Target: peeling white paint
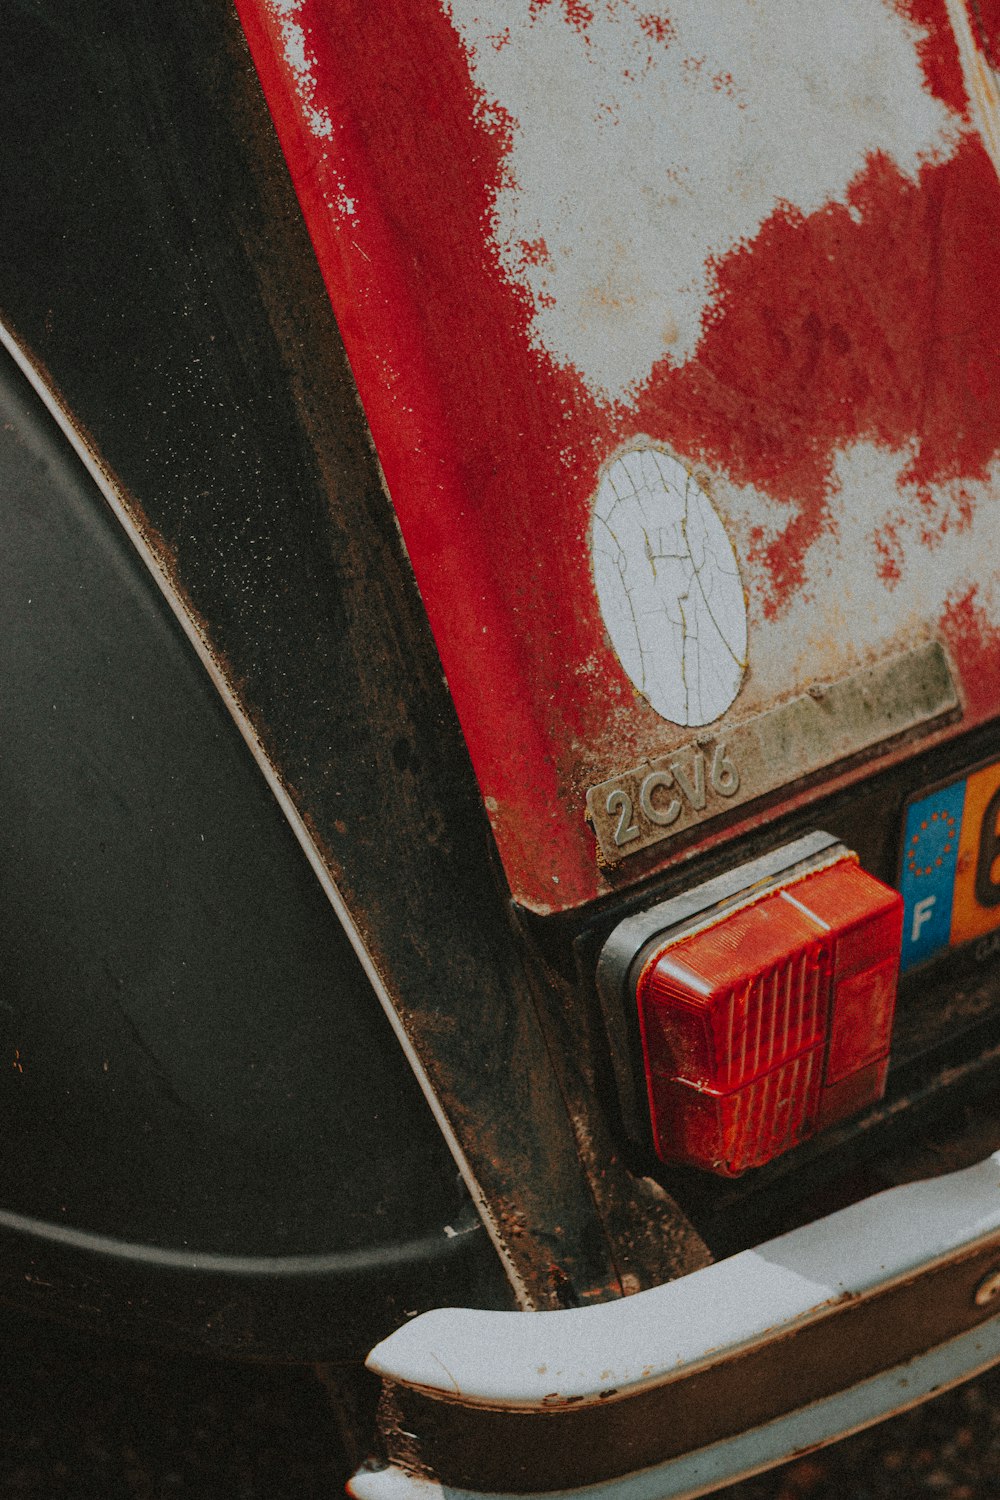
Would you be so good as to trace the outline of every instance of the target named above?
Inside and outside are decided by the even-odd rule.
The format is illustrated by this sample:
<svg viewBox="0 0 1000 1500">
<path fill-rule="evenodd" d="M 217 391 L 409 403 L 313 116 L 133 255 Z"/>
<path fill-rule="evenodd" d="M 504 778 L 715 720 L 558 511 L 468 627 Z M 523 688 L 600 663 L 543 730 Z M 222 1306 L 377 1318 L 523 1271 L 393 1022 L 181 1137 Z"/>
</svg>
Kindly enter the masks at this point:
<svg viewBox="0 0 1000 1500">
<path fill-rule="evenodd" d="M 914 455 L 909 451 L 894 452 L 861 441 L 839 451 L 828 495 L 829 522 L 805 553 L 803 580 L 778 618 L 768 618 L 766 608 L 772 594 L 772 579 L 760 556 L 762 548 L 782 536 L 790 520 L 788 507 L 751 488 L 713 480 L 713 494 L 735 542 L 748 592 L 750 637 L 753 644 L 753 674 L 740 699 L 740 710 L 756 711 L 822 677 L 833 679 L 904 641 L 927 639 L 929 623 L 974 590 L 976 604 L 990 624 L 1000 627 L 1000 530 L 995 500 L 1000 486 L 1000 458 L 985 478 L 917 487 L 907 476 Z"/>
<path fill-rule="evenodd" d="M 712 479 L 713 505 L 681 463 L 648 441 L 616 459 L 604 472 L 595 504 L 592 547 L 595 584 L 607 632 L 629 678 L 660 715 L 674 723 L 695 726 L 715 721 L 737 700 L 740 719 L 764 710 L 821 679 L 835 680 L 870 660 L 927 637 L 931 623 L 972 592 L 985 621 L 1000 629 L 1000 529 L 995 521 L 1000 459 L 984 479 L 918 486 L 907 476 L 914 454 L 859 441 L 838 452 L 827 497 L 828 522 L 803 555 L 803 580 L 777 615 L 772 609 L 773 581 L 763 558 L 764 549 L 781 538 L 790 522 L 790 508 L 751 486 L 738 486 L 719 474 Z M 744 680 L 750 636 L 753 672 Z"/>
<path fill-rule="evenodd" d="M 746 666 L 747 623 L 744 596 L 735 554 L 722 524 L 703 490 L 677 459 L 650 445 L 635 447 L 614 460 L 604 473 L 596 498 L 593 529 L 593 564 L 597 593 L 608 634 L 629 678 L 659 714 L 679 725 L 704 725 L 721 716 L 737 696 Z"/>
<path fill-rule="evenodd" d="M 330 141 L 336 128 L 329 112 L 316 103 L 315 57 L 309 49 L 305 31 L 298 18 L 305 0 L 266 0 L 266 5 L 280 36 L 282 55 L 292 77 L 295 94 L 302 120 L 311 134 L 321 141 Z M 324 154 L 327 171 L 334 185 L 334 195 L 324 197 L 328 207 L 339 216 L 350 220 L 354 218 L 356 205 L 328 156 Z"/>
<path fill-rule="evenodd" d="M 875 153 L 889 158 L 912 180 L 923 163 L 951 156 L 967 124 L 928 92 L 916 55 L 921 32 L 885 0 L 662 0 L 605 0 L 574 25 L 563 6 L 519 0 L 439 0 L 465 45 L 484 120 L 509 118 L 512 128 L 502 181 L 496 190 L 489 230 L 504 270 L 532 298 L 532 339 L 560 365 L 576 367 L 597 400 L 630 401 L 662 356 L 679 365 L 693 355 L 712 307 L 715 264 L 733 248 L 754 238 L 767 218 L 781 208 L 808 215 L 839 201 Z"/>
</svg>

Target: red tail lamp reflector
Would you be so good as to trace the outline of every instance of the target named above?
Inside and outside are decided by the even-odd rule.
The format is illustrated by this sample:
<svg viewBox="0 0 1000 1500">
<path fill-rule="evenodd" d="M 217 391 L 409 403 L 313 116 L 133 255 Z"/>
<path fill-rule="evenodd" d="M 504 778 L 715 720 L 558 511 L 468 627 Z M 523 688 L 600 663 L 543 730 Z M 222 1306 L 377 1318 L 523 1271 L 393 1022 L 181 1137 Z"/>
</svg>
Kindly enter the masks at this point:
<svg viewBox="0 0 1000 1500">
<path fill-rule="evenodd" d="M 776 879 L 755 882 L 642 943 L 630 972 L 638 1012 L 654 1141 L 659 1156 L 730 1176 L 763 1164 L 815 1133 L 877 1100 L 884 1090 L 899 964 L 903 904 L 898 894 L 858 868 L 855 857 L 824 835 L 826 854 L 797 864 Z"/>
</svg>

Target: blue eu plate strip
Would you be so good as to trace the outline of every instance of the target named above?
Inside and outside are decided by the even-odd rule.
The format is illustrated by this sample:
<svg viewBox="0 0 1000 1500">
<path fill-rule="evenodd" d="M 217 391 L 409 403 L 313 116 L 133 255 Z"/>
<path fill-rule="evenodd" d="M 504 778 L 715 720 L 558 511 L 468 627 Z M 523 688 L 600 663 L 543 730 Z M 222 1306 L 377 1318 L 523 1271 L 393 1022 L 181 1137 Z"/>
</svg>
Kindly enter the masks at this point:
<svg viewBox="0 0 1000 1500">
<path fill-rule="evenodd" d="M 903 973 L 924 962 L 949 946 L 953 895 L 966 785 L 964 779 L 928 795 L 908 808 L 904 827 L 901 888 L 904 901 L 904 919 L 901 966 Z"/>
</svg>

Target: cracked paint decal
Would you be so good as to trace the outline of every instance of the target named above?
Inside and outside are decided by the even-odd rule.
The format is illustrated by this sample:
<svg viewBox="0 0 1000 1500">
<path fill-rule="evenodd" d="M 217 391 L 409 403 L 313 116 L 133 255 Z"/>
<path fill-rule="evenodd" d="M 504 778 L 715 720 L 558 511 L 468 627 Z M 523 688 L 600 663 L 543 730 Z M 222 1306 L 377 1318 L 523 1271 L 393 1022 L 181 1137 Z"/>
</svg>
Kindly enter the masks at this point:
<svg viewBox="0 0 1000 1500">
<path fill-rule="evenodd" d="M 679 725 L 706 725 L 722 715 L 737 696 L 746 666 L 746 606 L 736 558 L 725 529 L 702 488 L 677 459 L 651 445 L 638 447 L 616 458 L 606 470 L 597 493 L 593 532 L 593 559 L 596 588 L 606 629 L 631 682 L 661 716 Z"/>
</svg>

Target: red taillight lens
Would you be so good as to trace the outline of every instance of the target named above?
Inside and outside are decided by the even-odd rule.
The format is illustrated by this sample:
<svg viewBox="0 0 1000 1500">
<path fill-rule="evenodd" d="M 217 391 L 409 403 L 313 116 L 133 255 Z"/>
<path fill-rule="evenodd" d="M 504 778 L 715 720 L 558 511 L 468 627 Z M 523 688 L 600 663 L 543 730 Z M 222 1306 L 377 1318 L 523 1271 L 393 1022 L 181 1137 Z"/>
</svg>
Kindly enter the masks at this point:
<svg viewBox="0 0 1000 1500">
<path fill-rule="evenodd" d="M 660 1156 L 732 1176 L 765 1163 L 813 1133 L 876 1100 L 884 1088 L 898 968 L 902 914 L 901 898 L 844 857 L 827 867 L 802 876 L 692 933 L 672 938 L 668 933 L 643 964 L 636 987 L 655 1143 Z"/>
</svg>

